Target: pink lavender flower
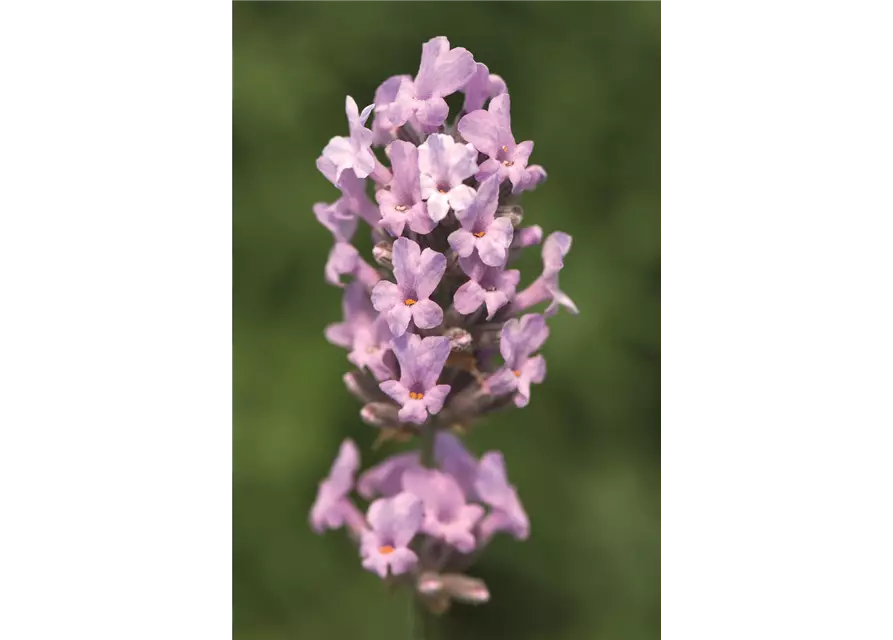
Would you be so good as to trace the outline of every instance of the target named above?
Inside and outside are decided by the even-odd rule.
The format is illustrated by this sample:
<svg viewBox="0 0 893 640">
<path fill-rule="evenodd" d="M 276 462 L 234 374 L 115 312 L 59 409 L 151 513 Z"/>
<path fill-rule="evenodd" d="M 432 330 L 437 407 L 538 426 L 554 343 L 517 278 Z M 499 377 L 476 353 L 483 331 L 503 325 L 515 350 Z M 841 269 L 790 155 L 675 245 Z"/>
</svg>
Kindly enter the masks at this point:
<svg viewBox="0 0 893 640">
<path fill-rule="evenodd" d="M 436 470 L 417 468 L 409 468 L 402 476 L 403 489 L 419 497 L 424 504 L 425 514 L 421 530 L 425 533 L 450 544 L 463 553 L 470 553 L 475 547 L 474 527 L 484 514 L 484 509 L 478 504 L 467 504 L 462 489 L 454 478 L 448 474 Z"/>
<path fill-rule="evenodd" d="M 465 210 L 457 212 L 456 216 L 462 227 L 449 235 L 448 242 L 459 257 L 466 258 L 476 251 L 485 265 L 497 267 L 505 263 L 508 249 L 512 242 L 513 230 L 511 222 L 505 217 L 496 218 L 495 214 L 498 204 L 498 180 L 495 176 L 483 182 L 478 190 L 475 198 Z"/>
<path fill-rule="evenodd" d="M 363 532 L 360 547 L 363 567 L 378 574 L 382 578 L 387 577 L 389 570 L 392 575 L 401 575 L 412 569 L 418 561 L 418 557 L 408 546 L 418 531 L 422 523 L 424 509 L 420 499 L 409 493 L 402 493 L 393 497 L 376 500 L 369 507 L 366 519 L 371 527 Z"/>
<path fill-rule="evenodd" d="M 544 380 L 546 371 L 545 359 L 540 355 L 531 358 L 531 354 L 538 350 L 548 337 L 549 332 L 544 317 L 538 314 L 527 314 L 519 320 L 515 319 L 507 320 L 503 327 L 500 343 L 500 352 L 505 361 L 505 365 L 488 379 L 488 386 L 494 394 L 505 394 L 514 392 L 514 401 L 517 407 L 523 407 L 529 404 L 531 383 L 540 383 Z"/>
<path fill-rule="evenodd" d="M 466 315 L 474 312 L 484 303 L 486 307 L 488 320 L 492 319 L 496 312 L 511 301 L 514 296 L 520 277 L 520 272 L 516 270 L 504 270 L 500 267 L 489 267 L 476 257 L 459 259 L 460 267 L 470 279 L 457 290 L 454 299 L 454 305 L 459 312 Z"/>
<path fill-rule="evenodd" d="M 518 498 L 516 490 L 508 482 L 503 455 L 499 452 L 492 451 L 483 455 L 479 463 L 475 489 L 480 499 L 491 507 L 491 511 L 481 524 L 481 538 L 486 541 L 497 531 L 506 531 L 518 539 L 526 539 L 529 534 L 529 519 Z"/>
<path fill-rule="evenodd" d="M 475 71 L 463 89 L 465 96 L 462 112 L 469 113 L 483 108 L 486 101 L 508 91 L 505 82 L 500 76 L 489 73 L 488 67 L 482 63 L 476 63 Z"/>
<path fill-rule="evenodd" d="M 316 499 L 311 509 L 310 520 L 312 527 L 317 533 L 321 533 L 326 529 L 335 529 L 347 524 L 359 532 L 364 526 L 363 516 L 347 497 L 353 486 L 354 475 L 359 466 L 359 452 L 352 440 L 346 439 L 342 444 L 337 457 L 332 466 L 328 477 L 320 483 Z"/>
<path fill-rule="evenodd" d="M 443 314 L 442 308 L 429 298 L 439 283 L 446 269 L 446 257 L 428 248 L 422 251 L 417 243 L 406 238 L 398 238 L 393 244 L 393 268 L 397 284 L 384 280 L 378 282 L 372 290 L 372 303 L 375 309 L 383 314 L 394 336 L 401 336 L 406 332 L 411 319 L 417 328 L 426 329 L 434 328 L 442 322 Z"/>
<path fill-rule="evenodd" d="M 358 216 L 362 218 L 371 226 L 376 226 L 379 222 L 381 217 L 378 208 L 369 198 L 365 189 L 365 179 L 358 178 L 354 170 L 350 169 L 343 171 L 338 178 L 335 164 L 321 156 L 317 161 L 317 167 L 324 176 L 342 192 L 342 198 L 330 205 L 320 203 L 314 206 L 314 211 L 319 221 L 335 235 L 335 228 L 344 229 L 335 220 L 331 220 L 332 213 L 328 213 L 323 208 L 333 209 L 336 214 L 336 219 L 341 220 L 351 217 L 356 220 Z M 351 239 L 356 228 L 356 224 L 343 239 L 347 240 Z M 336 235 L 336 240 L 343 238 Z"/>
<path fill-rule="evenodd" d="M 423 45 L 420 67 L 414 81 L 405 76 L 391 77 L 376 93 L 375 112 L 381 115 L 383 126 L 387 128 L 399 127 L 410 121 L 423 132 L 435 131 L 448 117 L 449 107 L 443 98 L 450 95 L 465 85 L 475 72 L 475 63 L 472 55 L 464 48 L 451 49 L 448 39 L 442 36 L 433 38 Z"/>
<path fill-rule="evenodd" d="M 402 407 L 397 415 L 401 421 L 422 424 L 427 420 L 429 414 L 437 414 L 441 409 L 451 387 L 445 384 L 436 384 L 450 353 L 449 339 L 444 337 L 430 337 L 422 339 L 416 334 L 404 335 L 393 340 L 393 348 L 400 366 L 401 376 L 399 381 L 394 380 L 382 382 L 379 387 Z"/>
<path fill-rule="evenodd" d="M 340 179 L 342 172 L 348 169 L 353 169 L 357 177 L 365 178 L 371 174 L 375 168 L 376 161 L 371 149 L 373 136 L 371 131 L 363 126 L 373 109 L 373 105 L 368 105 L 360 114 L 357 105 L 352 97 L 347 96 L 345 106 L 349 127 L 349 137 L 334 136 L 323 150 L 323 158 L 335 166 L 335 183 Z"/>
<path fill-rule="evenodd" d="M 564 265 L 563 259 L 571 249 L 572 237 L 562 232 L 555 232 L 548 237 L 543 246 L 542 255 L 544 267 L 541 275 L 526 289 L 517 295 L 513 304 L 513 311 L 523 311 L 547 300 L 551 301 L 544 314 L 548 317 L 557 313 L 559 306 L 564 306 L 573 314 L 579 313 L 578 309 L 575 304 L 559 287 L 558 276 Z"/>
<path fill-rule="evenodd" d="M 350 350 L 348 360 L 361 370 L 368 368 L 378 380 L 385 380 L 393 377 L 393 372 L 385 361 L 386 355 L 390 352 L 389 345 L 391 338 L 391 333 L 384 319 L 376 314 L 367 291 L 361 283 L 354 282 L 346 286 L 343 301 L 344 322 L 327 326 L 325 333 L 327 339 L 332 343 Z"/>
<path fill-rule="evenodd" d="M 516 144 L 510 125 L 510 98 L 508 93 L 502 93 L 491 100 L 487 110 L 477 110 L 463 117 L 458 126 L 460 134 L 479 151 L 490 158 L 480 166 L 476 178 L 482 181 L 492 175 L 499 175 L 499 182 L 509 179 L 513 186 L 513 192 L 529 189 L 545 178 L 545 172 L 538 166 L 528 168 L 527 163 L 533 149 L 533 141 L 527 141 Z"/>
<path fill-rule="evenodd" d="M 390 159 L 393 165 L 393 178 L 387 188 L 376 191 L 376 198 L 379 204 L 384 225 L 396 236 L 401 236 L 407 223 L 412 231 L 422 234 L 430 233 L 437 223 L 429 217 L 426 204 L 422 201 L 419 170 L 418 149 L 407 141 L 394 141 L 388 147 Z"/>
<path fill-rule="evenodd" d="M 475 197 L 475 190 L 462 182 L 474 175 L 477 170 L 477 152 L 471 145 L 458 143 L 450 136 L 442 134 L 431 134 L 418 150 L 418 159 L 421 176 L 421 196 L 427 203 L 427 213 L 433 221 L 438 222 L 445 218 L 449 210 L 460 211 L 466 209 Z"/>
</svg>

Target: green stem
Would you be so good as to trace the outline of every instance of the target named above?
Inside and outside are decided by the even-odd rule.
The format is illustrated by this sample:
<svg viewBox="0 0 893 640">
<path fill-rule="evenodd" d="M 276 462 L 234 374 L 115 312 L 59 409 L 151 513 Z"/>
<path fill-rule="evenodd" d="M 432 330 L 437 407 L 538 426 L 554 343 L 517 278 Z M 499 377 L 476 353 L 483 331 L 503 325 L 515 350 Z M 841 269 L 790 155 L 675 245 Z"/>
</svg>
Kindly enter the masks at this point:
<svg viewBox="0 0 893 640">
<path fill-rule="evenodd" d="M 427 468 L 436 468 L 435 449 L 436 425 L 432 424 L 426 424 L 421 427 L 421 440 L 420 444 L 421 450 L 421 465 Z"/>
</svg>

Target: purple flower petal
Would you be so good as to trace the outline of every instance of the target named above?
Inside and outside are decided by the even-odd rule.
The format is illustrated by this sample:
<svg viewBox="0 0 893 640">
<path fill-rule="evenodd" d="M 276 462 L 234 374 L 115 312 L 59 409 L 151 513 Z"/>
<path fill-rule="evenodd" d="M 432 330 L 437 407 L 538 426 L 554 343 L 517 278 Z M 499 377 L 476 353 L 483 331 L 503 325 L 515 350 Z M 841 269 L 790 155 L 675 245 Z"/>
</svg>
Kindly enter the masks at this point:
<svg viewBox="0 0 893 640">
<path fill-rule="evenodd" d="M 351 212 L 347 209 L 346 202 L 342 199 L 340 199 L 332 204 L 318 203 L 313 206 L 313 211 L 318 221 L 332 233 L 336 241 L 341 242 L 349 242 L 356 230 L 358 221 L 356 215 Z"/>
<path fill-rule="evenodd" d="M 327 478 L 322 481 L 314 504 L 311 509 L 310 519 L 312 527 L 318 534 L 327 528 L 338 528 L 343 525 L 350 512 L 344 503 L 353 486 L 353 477 L 359 465 L 359 452 L 352 440 L 346 439 L 341 446 Z"/>
<path fill-rule="evenodd" d="M 496 218 L 487 228 L 481 237 L 476 237 L 476 245 L 481 261 L 486 265 L 495 267 L 502 266 L 506 261 L 508 249 L 511 244 L 513 233 L 513 228 L 510 221 L 506 218 Z"/>
<path fill-rule="evenodd" d="M 415 285 L 415 274 L 420 270 L 421 254 L 421 249 L 417 243 L 407 238 L 399 238 L 393 243 L 392 254 L 393 269 L 396 280 L 404 290 L 414 289 Z"/>
<path fill-rule="evenodd" d="M 544 317 L 538 314 L 528 314 L 518 319 L 507 320 L 503 327 L 500 343 L 500 350 L 501 354 L 508 364 L 514 368 L 519 367 L 523 364 L 522 360 L 540 348 L 549 336 L 549 330 Z"/>
<path fill-rule="evenodd" d="M 459 287 L 454 296 L 454 303 L 456 310 L 465 315 L 471 314 L 478 309 L 485 299 L 485 291 L 477 282 L 471 280 Z"/>
<path fill-rule="evenodd" d="M 484 154 L 493 157 L 497 156 L 500 146 L 499 132 L 492 115 L 488 111 L 478 110 L 464 116 L 458 123 L 458 129 L 464 139 L 473 145 L 475 149 Z"/>
<path fill-rule="evenodd" d="M 388 326 L 394 336 L 402 336 L 407 330 L 412 316 L 412 312 L 410 308 L 404 304 L 397 304 L 384 313 Z"/>
<path fill-rule="evenodd" d="M 463 490 L 453 477 L 440 471 L 420 468 L 410 468 L 403 475 L 403 489 L 417 496 L 423 501 L 425 512 L 421 529 L 426 533 L 441 539 L 454 546 L 463 553 L 468 553 L 474 549 L 475 542 L 472 530 L 484 513 L 480 505 L 466 505 Z"/>
<path fill-rule="evenodd" d="M 415 273 L 416 274 L 414 287 L 419 299 L 427 299 L 434 292 L 442 277 L 446 269 L 447 260 L 443 254 L 436 252 L 431 249 L 426 249 L 420 254 Z"/>
<path fill-rule="evenodd" d="M 448 241 L 451 248 L 461 257 L 468 257 L 474 252 L 476 239 L 472 233 L 464 229 L 459 229 L 448 235 Z"/>
<path fill-rule="evenodd" d="M 402 476 L 405 470 L 411 467 L 419 466 L 420 457 L 418 450 L 406 453 L 398 454 L 390 457 L 360 475 L 357 484 L 357 491 L 363 498 L 370 500 L 380 495 L 387 497 L 393 496 L 402 491 Z M 438 434 L 438 444 L 440 441 L 440 434 Z"/>
<path fill-rule="evenodd" d="M 505 82 L 498 75 L 490 74 L 487 66 L 481 63 L 477 63 L 474 73 L 463 89 L 465 96 L 463 111 L 467 113 L 483 108 L 486 101 L 506 91 Z"/>
<path fill-rule="evenodd" d="M 486 453 L 481 459 L 475 484 L 475 488 L 479 497 L 501 515 L 501 522 L 491 523 L 491 528 L 495 530 L 506 530 L 519 539 L 525 539 L 529 534 L 529 520 L 518 498 L 515 488 L 508 483 L 503 455 L 496 451 Z"/>
<path fill-rule="evenodd" d="M 450 385 L 436 385 L 426 390 L 424 397 L 424 403 L 427 409 L 430 414 L 436 414 L 441 410 L 446 399 L 451 389 Z"/>
<path fill-rule="evenodd" d="M 374 287 L 371 294 L 371 299 L 373 307 L 380 312 L 386 312 L 395 306 L 402 305 L 404 300 L 400 288 L 395 284 L 386 280 L 381 280 Z"/>
<path fill-rule="evenodd" d="M 416 326 L 421 329 L 429 329 L 439 326 L 443 320 L 443 312 L 440 306 L 429 299 L 425 299 L 419 301 L 411 307 L 412 318 Z"/>
<path fill-rule="evenodd" d="M 372 530 L 381 536 L 389 539 L 390 543 L 396 547 L 405 547 L 412 539 L 421 526 L 423 514 L 423 505 L 417 497 L 411 494 L 402 493 L 390 498 L 378 499 L 371 504 L 367 512 L 367 520 Z"/>
<path fill-rule="evenodd" d="M 401 422 L 420 424 L 424 424 L 427 419 L 428 415 L 426 404 L 423 400 L 410 398 L 406 400 L 398 413 L 398 417 Z"/>
</svg>

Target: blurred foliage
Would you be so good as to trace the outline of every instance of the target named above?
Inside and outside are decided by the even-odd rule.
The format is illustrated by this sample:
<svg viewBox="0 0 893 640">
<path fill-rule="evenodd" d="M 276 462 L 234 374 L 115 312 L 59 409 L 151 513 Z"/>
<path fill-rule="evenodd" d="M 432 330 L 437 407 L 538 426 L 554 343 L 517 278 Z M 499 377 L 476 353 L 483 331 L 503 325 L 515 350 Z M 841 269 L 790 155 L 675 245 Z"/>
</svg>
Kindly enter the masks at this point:
<svg viewBox="0 0 893 640">
<path fill-rule="evenodd" d="M 417 70 L 422 41 L 444 34 L 505 78 L 512 96 L 512 120 L 516 139 L 536 141 L 532 160 L 548 170 L 549 180 L 523 199 L 527 223 L 569 232 L 575 240 L 560 281 L 581 309 L 581 315 L 558 314 L 544 350 L 550 372 L 545 383 L 534 388 L 530 407 L 494 416 L 466 439 L 473 452 L 501 448 L 532 523 L 532 537 L 524 543 L 499 537 L 475 570 L 491 587 L 492 601 L 483 607 L 458 606 L 438 624 L 442 638 L 635 639 L 659 636 L 660 442 L 659 426 L 660 10 L 659 3 L 240 3 L 234 3 L 233 103 L 234 241 L 234 635 L 238 640 L 408 637 L 407 596 L 388 594 L 377 577 L 361 569 L 355 550 L 341 531 L 318 537 L 308 529 L 307 513 L 342 438 L 354 437 L 370 465 L 396 450 L 370 451 L 375 434 L 358 419 L 359 406 L 342 386 L 341 375 L 349 368 L 345 352 L 324 341 L 322 328 L 340 318 L 340 291 L 323 283 L 323 267 L 331 241 L 310 210 L 314 202 L 335 200 L 338 192 L 315 170 L 314 161 L 331 136 L 345 134 L 344 96 L 350 94 L 364 107 L 385 77 Z M 539 250 L 531 249 L 521 262 L 523 285 L 540 272 Z"/>
</svg>

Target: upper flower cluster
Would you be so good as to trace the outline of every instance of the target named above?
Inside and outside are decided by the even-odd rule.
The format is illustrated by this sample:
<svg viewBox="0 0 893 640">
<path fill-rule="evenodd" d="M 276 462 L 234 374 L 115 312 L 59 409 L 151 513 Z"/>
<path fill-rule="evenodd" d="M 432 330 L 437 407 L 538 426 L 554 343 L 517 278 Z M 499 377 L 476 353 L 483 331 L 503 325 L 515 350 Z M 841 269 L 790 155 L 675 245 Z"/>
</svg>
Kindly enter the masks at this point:
<svg viewBox="0 0 893 640">
<path fill-rule="evenodd" d="M 444 36 L 425 42 L 417 75 L 392 76 L 375 91 L 374 103 L 361 110 L 351 96 L 345 101 L 349 135 L 331 138 L 316 166 L 342 192 L 338 201 L 314 205 L 316 217 L 335 238 L 325 269 L 326 281 L 344 288 L 343 321 L 326 328 L 327 340 L 348 350 L 348 360 L 358 369 L 344 376 L 348 389 L 364 402 L 360 417 L 390 437 L 422 436 L 422 451 L 398 455 L 362 475 L 357 486 L 361 497 L 374 500 L 364 515 L 348 498 L 360 460 L 354 444 L 346 440 L 328 478 L 322 484 L 310 518 L 316 531 L 347 525 L 358 541 L 364 567 L 384 577 L 411 575 L 417 590 L 435 608 L 446 606 L 452 598 L 478 602 L 487 589 L 478 581 L 448 570 L 466 567 L 468 554 L 482 546 L 496 531 L 508 531 L 520 539 L 528 535 L 528 519 L 513 488 L 508 483 L 501 454 L 492 451 L 476 461 L 445 428 L 470 426 L 478 417 L 513 404 L 521 408 L 530 402 L 531 385 L 544 382 L 546 363 L 540 352 L 549 334 L 546 319 L 563 306 L 576 314 L 576 306 L 559 287 L 559 275 L 572 238 L 558 231 L 544 239 L 540 226 L 523 227 L 518 195 L 541 184 L 547 175 L 541 166 L 529 164 L 534 142 L 517 142 L 511 128 L 510 99 L 505 82 L 463 48 L 452 48 Z M 521 273 L 508 267 L 524 248 L 542 243 L 543 272 L 520 292 Z M 372 228 L 374 267 L 351 243 L 361 219 Z M 463 106 L 451 121 L 446 97 L 460 90 L 464 95 Z M 530 312 L 540 303 L 547 303 L 542 313 Z"/>
</svg>

